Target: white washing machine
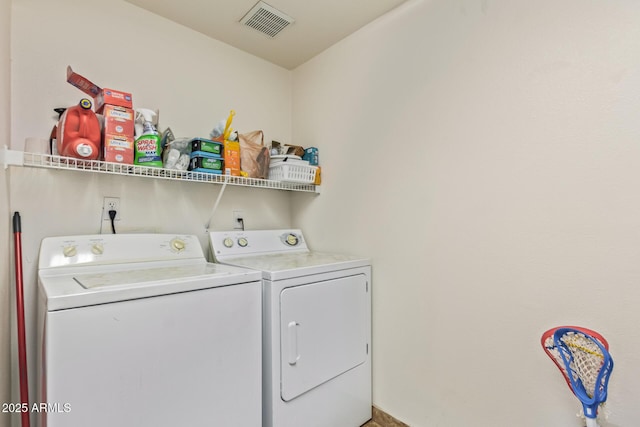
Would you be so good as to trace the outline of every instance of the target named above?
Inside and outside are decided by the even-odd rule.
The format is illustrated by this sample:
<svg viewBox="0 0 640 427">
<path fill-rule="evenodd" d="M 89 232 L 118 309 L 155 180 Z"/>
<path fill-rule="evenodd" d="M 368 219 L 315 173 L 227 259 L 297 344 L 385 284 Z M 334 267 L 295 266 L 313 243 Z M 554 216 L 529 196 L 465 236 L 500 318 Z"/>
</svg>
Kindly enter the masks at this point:
<svg viewBox="0 0 640 427">
<path fill-rule="evenodd" d="M 319 253 L 310 251 L 300 230 L 261 230 L 254 231 L 212 232 L 210 236 L 211 249 L 216 262 L 260 270 L 262 274 L 263 294 L 263 427 L 358 427 L 371 418 L 371 266 L 368 259 L 341 255 Z"/>
<path fill-rule="evenodd" d="M 39 425 L 43 427 L 88 427 L 261 426 L 261 275 L 254 271 L 206 262 L 199 239 L 194 236 L 117 234 L 45 238 L 41 243 L 39 262 L 39 312 L 38 391 Z"/>
</svg>

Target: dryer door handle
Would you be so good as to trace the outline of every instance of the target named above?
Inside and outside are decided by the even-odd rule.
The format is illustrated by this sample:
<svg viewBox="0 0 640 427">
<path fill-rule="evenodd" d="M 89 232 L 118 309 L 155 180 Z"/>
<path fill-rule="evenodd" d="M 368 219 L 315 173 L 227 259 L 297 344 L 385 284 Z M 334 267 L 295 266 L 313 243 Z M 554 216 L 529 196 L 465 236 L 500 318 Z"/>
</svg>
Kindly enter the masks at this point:
<svg viewBox="0 0 640 427">
<path fill-rule="evenodd" d="M 298 353 L 297 327 L 300 324 L 295 321 L 288 322 L 288 332 L 289 348 L 288 361 L 289 365 L 296 365 L 297 361 L 300 359 L 300 355 Z"/>
</svg>

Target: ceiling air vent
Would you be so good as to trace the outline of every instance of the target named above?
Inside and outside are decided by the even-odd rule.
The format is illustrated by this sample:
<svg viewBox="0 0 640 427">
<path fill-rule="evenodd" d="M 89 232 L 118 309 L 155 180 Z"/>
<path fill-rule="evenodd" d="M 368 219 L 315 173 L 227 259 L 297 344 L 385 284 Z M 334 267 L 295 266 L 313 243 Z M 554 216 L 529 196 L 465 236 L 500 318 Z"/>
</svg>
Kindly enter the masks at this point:
<svg viewBox="0 0 640 427">
<path fill-rule="evenodd" d="M 260 0 L 239 22 L 246 25 L 271 37 L 275 37 L 282 30 L 294 22 L 293 18 L 265 3 Z"/>
</svg>

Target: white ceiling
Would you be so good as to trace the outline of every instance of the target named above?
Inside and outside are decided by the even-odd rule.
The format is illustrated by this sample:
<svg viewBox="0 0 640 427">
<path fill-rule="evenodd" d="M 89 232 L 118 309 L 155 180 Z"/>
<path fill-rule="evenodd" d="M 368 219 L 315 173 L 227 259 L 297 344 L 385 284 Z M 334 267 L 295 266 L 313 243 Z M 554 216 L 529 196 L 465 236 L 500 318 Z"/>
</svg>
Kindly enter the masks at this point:
<svg viewBox="0 0 640 427">
<path fill-rule="evenodd" d="M 288 69 L 293 69 L 355 31 L 401 4 L 407 0 L 266 0 L 265 3 L 292 17 L 296 21 L 272 38 L 239 22 L 242 17 L 256 4 L 258 0 L 124 0 L 130 3 L 240 49 Z"/>
</svg>

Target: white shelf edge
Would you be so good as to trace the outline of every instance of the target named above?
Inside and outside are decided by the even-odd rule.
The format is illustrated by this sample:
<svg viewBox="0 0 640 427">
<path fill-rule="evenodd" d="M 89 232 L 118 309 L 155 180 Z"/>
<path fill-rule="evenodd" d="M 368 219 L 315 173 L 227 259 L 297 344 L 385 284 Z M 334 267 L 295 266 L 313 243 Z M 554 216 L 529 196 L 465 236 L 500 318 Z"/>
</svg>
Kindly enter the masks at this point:
<svg viewBox="0 0 640 427">
<path fill-rule="evenodd" d="M 172 170 L 168 169 L 116 163 L 93 160 L 84 160 L 38 153 L 34 153 L 11 150 L 5 146 L 0 152 L 0 164 L 4 165 L 5 169 L 10 165 L 51 169 L 80 171 L 84 172 L 109 174 L 171 180 L 185 182 L 193 182 L 223 184 L 238 186 L 301 192 L 310 192 L 319 194 L 319 187 L 313 184 L 294 183 L 254 178 L 249 178 L 226 175 L 221 175 L 198 172 Z"/>
<path fill-rule="evenodd" d="M 24 157 L 22 152 L 14 150 L 10 150 L 5 144 L 0 152 L 0 162 L 6 170 L 11 165 L 19 166 L 23 166 L 24 162 Z"/>
</svg>

